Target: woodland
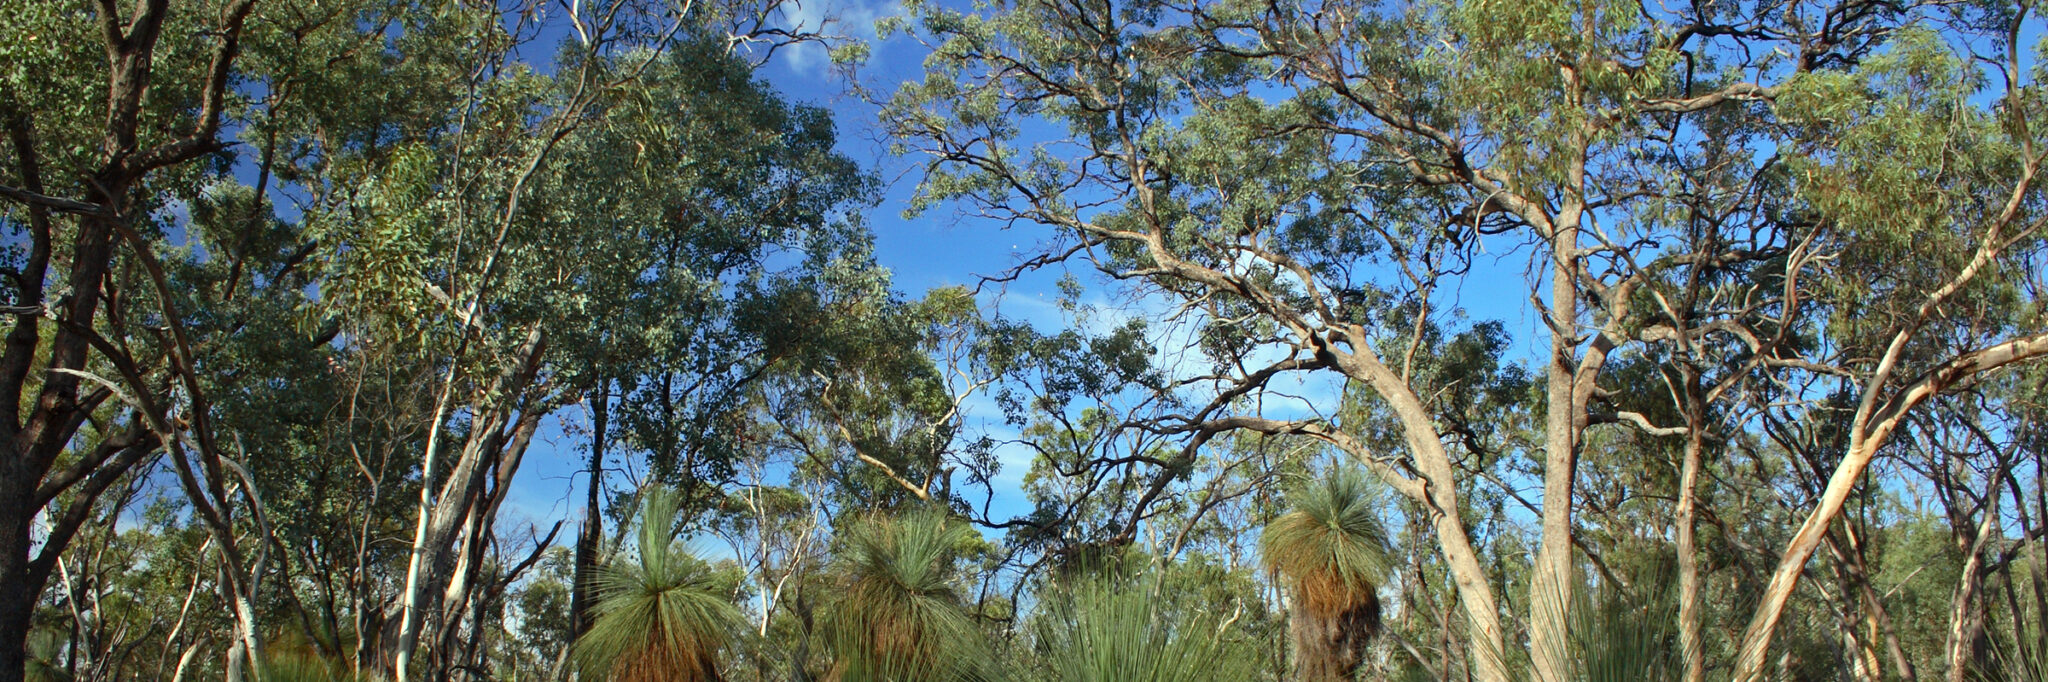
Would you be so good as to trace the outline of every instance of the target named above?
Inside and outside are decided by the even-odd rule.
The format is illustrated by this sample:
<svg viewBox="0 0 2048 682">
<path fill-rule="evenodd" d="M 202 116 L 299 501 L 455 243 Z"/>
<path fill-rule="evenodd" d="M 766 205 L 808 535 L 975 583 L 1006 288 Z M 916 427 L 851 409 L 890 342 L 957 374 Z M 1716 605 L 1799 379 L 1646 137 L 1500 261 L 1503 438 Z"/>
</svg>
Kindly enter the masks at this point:
<svg viewBox="0 0 2048 682">
<path fill-rule="evenodd" d="M 1293 681 L 2048 681 L 2048 186 L 2043 18 L 2024 0 L 900 0 L 869 27 L 784 0 L 4 0 L 0 24 L 0 682 Z M 908 290 L 876 250 L 878 215 L 952 226 L 956 250 L 1014 241 L 1007 265 L 960 285 Z M 829 56 L 835 93 L 781 91 L 763 71 L 799 49 Z M 1057 324 L 1030 319 L 1004 292 L 1032 285 L 1056 292 Z M 889 173 L 847 151 L 857 129 L 914 172 Z M 568 503 L 539 516 L 518 501 L 534 488 Z M 916 58 L 879 65 L 882 45 L 915 45 Z"/>
</svg>

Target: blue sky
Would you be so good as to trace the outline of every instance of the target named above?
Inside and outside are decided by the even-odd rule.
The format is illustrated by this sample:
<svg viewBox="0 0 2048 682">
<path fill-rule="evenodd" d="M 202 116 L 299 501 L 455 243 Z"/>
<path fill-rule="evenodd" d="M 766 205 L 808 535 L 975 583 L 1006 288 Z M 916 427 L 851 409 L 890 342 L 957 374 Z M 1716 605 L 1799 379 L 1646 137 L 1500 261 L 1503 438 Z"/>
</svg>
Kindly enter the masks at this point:
<svg viewBox="0 0 2048 682">
<path fill-rule="evenodd" d="M 980 276 L 998 273 L 1016 263 L 1052 233 L 1026 226 L 1009 229 L 942 204 L 914 218 L 903 215 L 921 177 L 921 158 L 893 156 L 876 122 L 876 107 L 856 96 L 842 74 L 830 68 L 823 47 L 803 44 L 777 53 L 759 74 L 792 101 L 825 107 L 833 113 L 839 132 L 838 150 L 873 171 L 884 183 L 879 203 L 866 217 L 875 236 L 877 261 L 892 272 L 895 289 L 912 298 L 938 286 L 974 285 Z M 899 82 L 921 77 L 925 48 L 914 36 L 899 34 L 883 39 L 875 34 L 874 21 L 902 13 L 897 0 L 810 0 L 791 9 L 785 20 L 812 29 L 831 18 L 825 30 L 867 41 L 872 55 L 855 77 L 872 92 L 885 96 Z M 583 444 L 553 424 L 539 436 L 518 475 L 504 522 L 545 526 L 556 519 L 579 517 L 584 479 L 579 470 Z M 1535 358 L 1546 334 L 1527 306 L 1526 253 L 1518 250 L 1505 255 L 1482 255 L 1474 264 L 1474 274 L 1442 294 L 1443 304 L 1467 309 L 1473 320 L 1500 319 L 1520 345 L 1518 357 Z M 1026 320 L 1045 332 L 1074 324 L 1054 303 L 1061 269 L 1024 278 L 984 295 L 983 306 L 1006 316 Z M 998 450 L 1005 467 L 996 480 L 990 515 L 998 519 L 1030 509 L 1020 487 L 1031 457 L 1026 447 L 1012 445 Z M 1000 440 L 1017 436 L 987 395 L 970 398 L 964 407 L 969 427 Z M 1327 378 L 1275 387 L 1333 407 L 1339 385 Z M 1091 271 L 1073 272 L 1086 287 L 1085 302 L 1108 306 L 1114 295 Z M 573 405 L 557 418 L 587 422 L 587 409 Z M 616 472 L 608 483 L 615 487 L 628 482 Z M 1170 364 L 1174 357 L 1162 355 L 1157 360 Z"/>
<path fill-rule="evenodd" d="M 779 51 L 759 73 L 790 101 L 829 108 L 838 127 L 838 150 L 876 174 L 884 184 L 878 205 L 865 217 L 875 236 L 876 260 L 891 271 L 895 289 L 912 298 L 936 287 L 976 284 L 980 275 L 995 274 L 1012 265 L 1046 235 L 1028 230 L 1007 231 L 963 216 L 943 205 L 914 218 L 903 215 L 920 178 L 920 159 L 892 156 L 876 124 L 877 108 L 856 95 L 844 76 L 831 68 L 823 47 L 809 44 Z M 792 8 L 785 21 L 815 29 L 828 20 L 824 30 L 866 41 L 871 46 L 871 61 L 856 76 L 869 87 L 884 93 L 902 80 L 920 76 L 924 49 L 914 38 L 902 35 L 879 39 L 873 22 L 902 12 L 895 0 L 810 0 Z M 557 422 L 539 436 L 517 476 L 505 522 L 542 524 L 579 515 L 584 479 L 579 471 L 584 443 L 565 435 Z M 1067 325 L 1053 301 L 1057 274 L 1024 278 L 997 295 L 993 288 L 983 303 L 1049 331 Z M 997 481 L 992 513 L 999 517 L 1029 509 L 1019 488 L 1030 459 L 1021 446 L 1002 449 L 1006 465 Z M 1001 423 L 1001 413 L 985 395 L 969 399 L 966 411 L 971 422 L 1000 439 L 1017 435 Z M 564 411 L 557 418 L 587 422 L 588 410 L 579 404 Z M 615 487 L 628 482 L 616 472 L 608 483 Z"/>
</svg>

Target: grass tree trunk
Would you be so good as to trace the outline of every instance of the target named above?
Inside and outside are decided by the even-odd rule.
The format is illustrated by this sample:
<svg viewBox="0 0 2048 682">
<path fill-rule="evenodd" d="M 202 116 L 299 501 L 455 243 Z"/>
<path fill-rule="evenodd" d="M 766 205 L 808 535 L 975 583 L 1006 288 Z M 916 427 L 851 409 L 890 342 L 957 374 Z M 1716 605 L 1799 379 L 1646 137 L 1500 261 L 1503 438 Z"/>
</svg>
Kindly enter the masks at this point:
<svg viewBox="0 0 2048 682">
<path fill-rule="evenodd" d="M 1292 609 L 1289 625 L 1295 649 L 1294 679 L 1298 682 L 1340 682 L 1352 680 L 1365 657 L 1370 639 L 1379 622 L 1379 605 L 1376 601 L 1341 613 L 1327 615 L 1314 613 L 1309 607 Z"/>
</svg>

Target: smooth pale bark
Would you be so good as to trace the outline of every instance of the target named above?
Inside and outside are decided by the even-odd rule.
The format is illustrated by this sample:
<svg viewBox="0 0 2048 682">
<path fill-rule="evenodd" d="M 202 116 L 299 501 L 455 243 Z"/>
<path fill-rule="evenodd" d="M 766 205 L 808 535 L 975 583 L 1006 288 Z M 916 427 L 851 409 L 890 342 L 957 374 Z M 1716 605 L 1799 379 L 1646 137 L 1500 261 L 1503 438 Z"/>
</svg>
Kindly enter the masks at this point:
<svg viewBox="0 0 2048 682">
<path fill-rule="evenodd" d="M 1495 596 L 1488 582 L 1486 570 L 1461 518 L 1455 471 L 1428 407 L 1412 389 L 1367 349 L 1341 355 L 1331 351 L 1331 358 L 1346 374 L 1374 386 L 1402 423 L 1405 439 L 1423 481 L 1401 478 L 1379 467 L 1369 451 L 1355 443 L 1343 448 L 1389 482 L 1395 488 L 1423 506 L 1438 537 L 1438 543 L 1468 621 L 1467 642 L 1475 663 L 1475 678 L 1484 682 L 1509 682 L 1502 631 Z"/>
<path fill-rule="evenodd" d="M 2007 244 L 2005 230 L 2015 221 L 2038 168 L 2036 158 L 2029 158 L 1999 216 L 1989 225 L 1969 263 L 1919 305 L 1913 318 L 1897 330 L 1865 386 L 1850 428 L 1848 449 L 1825 487 L 1821 499 L 1793 537 L 1776 568 L 1740 646 L 1734 681 L 1753 682 L 1760 679 L 1775 630 L 1806 565 L 1875 455 L 1908 412 L 1948 388 L 1975 375 L 2048 354 L 2048 333 L 2026 336 L 1964 354 L 1940 364 L 1886 397 L 1883 393 L 1907 345 L 1927 319 L 1987 267 Z"/>
<path fill-rule="evenodd" d="M 439 437 L 454 387 L 457 367 L 451 366 L 445 379 L 433 419 L 429 423 L 429 434 L 423 453 L 421 475 L 422 483 L 416 507 L 415 533 L 410 550 L 400 606 L 398 639 L 395 652 L 389 658 L 392 676 L 397 682 L 407 682 L 411 665 L 412 651 L 417 639 L 417 630 L 430 544 L 431 518 L 435 503 L 433 482 L 438 465 Z"/>
<path fill-rule="evenodd" d="M 449 577 L 441 602 L 441 617 L 437 624 L 438 662 L 451 665 L 459 626 L 466 615 L 475 615 L 481 571 L 485 564 L 485 552 L 491 546 L 490 529 L 540 421 L 538 413 L 524 413 L 512 424 L 510 435 L 492 440 L 499 453 L 495 457 L 495 476 L 488 485 L 476 489 L 459 537 L 453 538 L 449 546 L 461 548 L 456 565 Z"/>
<path fill-rule="evenodd" d="M 202 639 L 188 646 L 179 657 L 171 677 L 171 682 L 182 682 L 186 671 L 201 649 L 205 645 L 206 641 Z"/>
<path fill-rule="evenodd" d="M 450 557 L 458 525 L 468 519 L 472 506 L 478 503 L 490 465 L 506 456 L 505 447 L 522 441 L 521 433 L 506 434 L 502 432 L 513 408 L 500 400 L 498 405 L 476 405 L 471 412 L 482 415 L 466 440 L 459 456 L 441 486 L 422 484 L 398 623 L 398 635 L 387 656 L 395 682 L 407 682 L 427 612 L 438 611 L 438 605 L 428 603 L 430 593 L 450 579 L 456 562 Z M 539 326 L 530 329 L 512 364 L 483 391 L 484 396 L 520 395 L 532 382 L 546 344 Z M 431 427 L 422 467 L 423 481 L 435 481 L 438 464 L 438 437 L 455 380 L 452 366 Z M 517 465 L 500 466 L 501 477 Z"/>
<path fill-rule="evenodd" d="M 439 577 L 427 562 L 443 560 L 446 548 L 440 546 L 470 502 L 467 490 L 458 488 L 437 496 L 432 484 L 437 463 L 436 438 L 447 414 L 451 395 L 458 376 L 459 363 L 451 363 L 430 429 L 428 445 L 423 456 L 422 481 L 415 532 L 401 604 L 398 640 L 391 657 L 395 682 L 406 682 L 427 607 L 423 602 L 432 582 Z M 525 188 L 547 162 L 553 149 L 574 129 L 589 100 L 585 98 L 595 60 L 587 60 L 571 99 L 545 126 L 542 142 L 508 188 L 487 255 L 483 258 L 474 291 L 461 306 L 433 283 L 423 282 L 428 293 L 441 300 L 464 329 L 454 357 L 460 357 L 469 346 L 471 328 L 482 334 L 479 315 L 490 292 L 496 265 L 503 252 L 523 198 Z M 490 395 L 516 395 L 530 385 L 546 342 L 542 326 L 535 322 L 503 375 L 494 378 L 480 403 L 488 403 Z M 474 435 L 450 480 L 450 486 L 475 479 L 463 475 L 464 466 L 473 469 L 481 464 L 473 457 L 489 448 L 478 448 Z M 497 405 L 479 404 L 474 412 L 494 412 L 502 419 L 511 407 L 501 400 Z"/>
<path fill-rule="evenodd" d="M 1968 682 L 1979 653 L 1978 644 L 1984 628 L 1984 612 L 1979 594 L 1983 590 L 1984 570 L 1983 555 L 1996 526 L 1998 517 L 1996 501 L 1999 497 L 1995 491 L 1987 495 L 1986 510 L 1967 551 L 1967 558 L 1950 605 L 1949 625 L 1944 644 L 1944 658 L 1947 664 L 1945 682 Z"/>
<path fill-rule="evenodd" d="M 1598 363 L 1596 358 L 1579 359 L 1577 329 L 1579 311 L 1577 211 L 1572 207 L 1550 229 L 1553 270 L 1548 314 L 1552 337 L 1550 361 L 1547 368 L 1544 485 L 1541 540 L 1535 562 L 1530 605 L 1530 643 L 1535 679 L 1541 682 L 1566 682 L 1569 676 L 1569 649 L 1565 613 L 1573 597 L 1571 541 L 1575 458 L 1580 434 L 1585 425 L 1585 403 L 1577 398 L 1582 363 Z"/>
<path fill-rule="evenodd" d="M 1159 231 L 1134 232 L 1115 229 L 1068 217 L 1055 219 L 1055 223 L 1098 239 L 1132 242 L 1143 247 L 1155 262 L 1149 276 L 1166 276 L 1220 291 L 1235 291 L 1297 337 L 1319 367 L 1334 368 L 1348 378 L 1364 383 L 1385 401 L 1402 427 L 1403 438 L 1421 480 L 1410 479 L 1375 458 L 1370 450 L 1341 432 L 1324 429 L 1305 422 L 1238 416 L 1210 420 L 1193 429 L 1196 436 L 1183 454 L 1184 459 L 1211 435 L 1230 429 L 1309 435 L 1337 446 L 1400 493 L 1419 503 L 1437 533 L 1439 547 L 1469 623 L 1466 635 L 1479 682 L 1509 682 L 1499 610 L 1483 564 L 1462 521 L 1457 489 L 1458 478 L 1431 409 L 1403 376 L 1385 364 L 1366 341 L 1373 337 L 1363 326 L 1295 307 L 1288 299 L 1266 289 L 1265 285 L 1181 258 Z M 1284 265 L 1301 284 L 1320 294 L 1317 279 L 1280 254 L 1265 255 Z M 1158 493 L 1168 479 L 1161 476 L 1141 500 L 1140 508 Z M 1282 368 L 1307 369 L 1295 359 L 1267 369 L 1268 376 Z M 1151 188 L 1141 182 L 1135 187 L 1143 203 L 1150 203 Z"/>
<path fill-rule="evenodd" d="M 1701 591 L 1696 542 L 1696 493 L 1704 441 L 1701 419 L 1693 418 L 1684 448 L 1676 509 L 1676 557 L 1679 589 L 1678 602 L 1679 636 L 1685 682 L 1703 682 L 1705 675 L 1705 649 L 1699 608 Z"/>
<path fill-rule="evenodd" d="M 1403 435 L 1420 479 L 1406 477 L 1375 457 L 1370 449 L 1341 431 L 1333 431 L 1312 423 L 1237 416 L 1206 421 L 1190 445 L 1195 448 L 1215 433 L 1239 428 L 1262 433 L 1304 435 L 1328 442 L 1359 462 L 1398 493 L 1417 503 L 1436 535 L 1439 548 L 1468 624 L 1465 636 L 1466 652 L 1473 662 L 1473 678 L 1485 682 L 1510 682 L 1497 603 L 1484 565 L 1462 521 L 1454 467 L 1423 401 L 1369 350 L 1351 354 L 1334 348 L 1323 348 L 1324 359 L 1350 377 L 1375 387 L 1403 425 Z"/>
<path fill-rule="evenodd" d="M 1821 543 L 1828 527 L 1838 518 L 1847 499 L 1880 448 L 1910 410 L 1965 378 L 2011 364 L 2048 355 L 2048 333 L 2039 333 L 1969 353 L 1945 363 L 1894 393 L 1879 409 L 1873 409 L 1877 396 L 1868 394 L 1851 434 L 1851 445 L 1824 488 L 1821 499 L 1796 532 L 1773 573 L 1753 620 L 1744 634 L 1734 678 L 1737 682 L 1755 682 L 1762 678 L 1773 636 L 1806 564 Z M 1896 360 L 1896 352 L 1888 354 L 1887 364 Z M 1904 345 L 1902 340 L 1894 343 L 1894 349 Z M 1874 385 L 1867 390 L 1875 392 L 1880 386 Z"/>
</svg>

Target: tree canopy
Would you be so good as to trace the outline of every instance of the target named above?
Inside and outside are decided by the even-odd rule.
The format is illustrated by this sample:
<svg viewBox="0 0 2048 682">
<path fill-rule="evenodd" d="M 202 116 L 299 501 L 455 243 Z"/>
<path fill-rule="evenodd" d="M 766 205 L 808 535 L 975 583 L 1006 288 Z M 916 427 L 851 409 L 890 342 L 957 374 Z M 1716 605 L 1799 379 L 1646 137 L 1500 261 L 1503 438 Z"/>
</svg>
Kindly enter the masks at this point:
<svg viewBox="0 0 2048 682">
<path fill-rule="evenodd" d="M 2048 660 L 2048 362 L 2048 190 L 2042 186 L 2043 21 L 2028 0 L 1661 3 L 1617 0 L 1019 0 L 803 6 L 778 0 L 537 0 L 449 3 L 360 0 L 45 0 L 0 11 L 0 327 L 0 680 L 774 680 L 1908 680 L 2033 679 Z M 891 251 L 915 225 L 943 225 L 945 243 Z M 787 71 L 824 55 L 831 65 L 802 83 Z M 907 266 L 945 273 L 939 285 L 897 275 Z M 963 271 L 969 257 L 1008 259 L 994 272 Z"/>
</svg>

